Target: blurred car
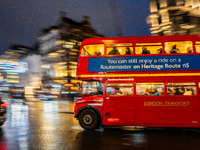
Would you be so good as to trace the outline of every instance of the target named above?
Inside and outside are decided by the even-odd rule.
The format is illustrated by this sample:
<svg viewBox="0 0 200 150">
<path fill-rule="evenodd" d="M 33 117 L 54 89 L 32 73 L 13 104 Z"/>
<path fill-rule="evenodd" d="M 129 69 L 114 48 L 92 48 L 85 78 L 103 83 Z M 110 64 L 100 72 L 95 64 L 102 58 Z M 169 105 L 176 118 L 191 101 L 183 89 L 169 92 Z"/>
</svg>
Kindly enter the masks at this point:
<svg viewBox="0 0 200 150">
<path fill-rule="evenodd" d="M 41 93 L 43 94 L 38 94 L 36 97 L 42 100 L 53 100 L 58 98 L 59 97 L 50 93 Z"/>
<path fill-rule="evenodd" d="M 2 126 L 6 119 L 6 113 L 7 115 L 6 108 L 8 104 L 3 102 L 0 98 L 0 126 Z"/>
<path fill-rule="evenodd" d="M 13 103 L 21 103 L 25 104 L 25 100 L 24 93 L 18 92 L 14 92 L 16 93 L 12 93 L 12 99 Z"/>
<path fill-rule="evenodd" d="M 25 97 L 24 98 L 24 93 L 16 92 L 12 94 L 12 97 L 16 99 L 24 99 Z"/>
</svg>

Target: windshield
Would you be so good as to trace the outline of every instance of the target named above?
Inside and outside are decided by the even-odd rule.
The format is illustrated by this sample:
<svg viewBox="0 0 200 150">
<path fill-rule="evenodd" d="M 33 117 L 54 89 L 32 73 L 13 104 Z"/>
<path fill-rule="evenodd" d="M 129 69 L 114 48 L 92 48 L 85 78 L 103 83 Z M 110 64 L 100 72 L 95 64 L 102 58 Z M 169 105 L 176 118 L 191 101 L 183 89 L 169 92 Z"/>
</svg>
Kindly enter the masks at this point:
<svg viewBox="0 0 200 150">
<path fill-rule="evenodd" d="M 99 81 L 83 81 L 83 87 L 82 85 L 83 91 L 82 89 L 82 94 L 92 94 L 90 95 L 99 94 L 103 94 L 103 86 L 101 82 Z"/>
</svg>

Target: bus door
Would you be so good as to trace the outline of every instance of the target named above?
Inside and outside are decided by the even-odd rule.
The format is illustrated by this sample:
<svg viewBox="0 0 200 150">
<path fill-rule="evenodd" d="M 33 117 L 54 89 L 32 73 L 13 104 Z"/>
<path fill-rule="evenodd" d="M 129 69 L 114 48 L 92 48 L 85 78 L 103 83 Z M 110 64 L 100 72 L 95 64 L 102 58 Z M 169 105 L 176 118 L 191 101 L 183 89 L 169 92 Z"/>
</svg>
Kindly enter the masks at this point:
<svg viewBox="0 0 200 150">
<path fill-rule="evenodd" d="M 135 109 L 135 100 L 133 97 L 134 88 L 133 83 L 107 83 L 106 88 L 106 93 L 104 102 L 103 115 L 103 121 L 105 125 L 133 125 L 134 123 L 135 117 L 133 109 L 134 111 Z"/>
</svg>

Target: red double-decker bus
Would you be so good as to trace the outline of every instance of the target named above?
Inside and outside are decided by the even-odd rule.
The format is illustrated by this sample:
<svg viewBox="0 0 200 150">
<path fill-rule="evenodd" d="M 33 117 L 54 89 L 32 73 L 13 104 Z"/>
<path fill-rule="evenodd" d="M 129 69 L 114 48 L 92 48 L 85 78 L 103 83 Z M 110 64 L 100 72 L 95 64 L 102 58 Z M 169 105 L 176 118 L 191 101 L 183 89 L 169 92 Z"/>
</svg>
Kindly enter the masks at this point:
<svg viewBox="0 0 200 150">
<path fill-rule="evenodd" d="M 82 80 L 82 99 L 75 101 L 74 114 L 78 119 L 81 126 L 85 129 L 91 130 L 96 128 L 100 125 L 107 126 L 135 126 L 158 127 L 192 127 L 196 128 L 200 127 L 200 40 L 200 35 L 175 35 L 173 36 L 156 36 L 134 37 L 99 38 L 87 39 L 83 41 L 81 46 L 77 68 L 77 79 Z"/>
</svg>

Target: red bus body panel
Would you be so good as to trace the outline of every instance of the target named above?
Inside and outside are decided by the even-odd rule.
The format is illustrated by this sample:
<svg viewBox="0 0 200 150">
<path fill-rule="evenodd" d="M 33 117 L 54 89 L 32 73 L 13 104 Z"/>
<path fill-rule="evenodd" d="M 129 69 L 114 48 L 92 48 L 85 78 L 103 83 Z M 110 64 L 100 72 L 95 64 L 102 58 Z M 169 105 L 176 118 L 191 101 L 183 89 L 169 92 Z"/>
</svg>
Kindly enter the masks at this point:
<svg viewBox="0 0 200 150">
<path fill-rule="evenodd" d="M 104 99 L 103 112 L 103 120 L 102 125 L 132 126 L 137 126 L 158 127 L 200 127 L 200 102 L 199 95 L 192 96 L 188 95 L 186 96 L 178 95 L 168 96 L 164 95 L 160 96 L 140 96 L 135 95 L 135 96 L 120 96 L 112 98 L 112 96 L 105 96 L 108 97 Z M 134 79 L 139 82 L 142 81 L 161 81 L 164 79 L 155 77 L 150 79 L 138 78 Z M 167 80 L 166 79 L 163 81 L 178 82 L 176 78 L 172 77 Z M 199 79 L 199 77 L 193 77 L 193 81 Z M 105 113 L 110 113 L 110 116 L 106 116 Z M 183 81 L 192 81 L 188 79 Z"/>
</svg>

